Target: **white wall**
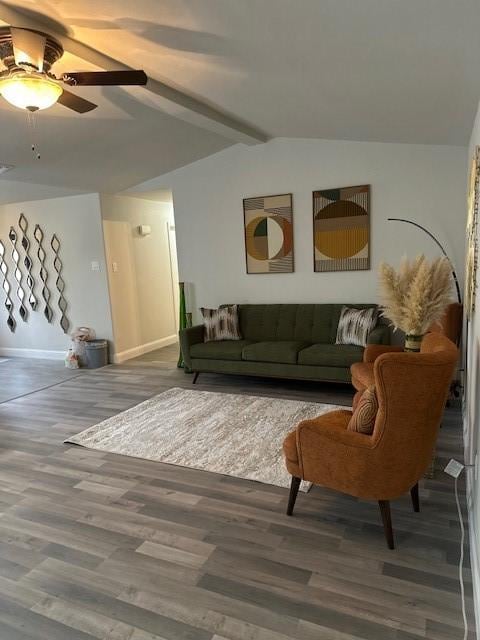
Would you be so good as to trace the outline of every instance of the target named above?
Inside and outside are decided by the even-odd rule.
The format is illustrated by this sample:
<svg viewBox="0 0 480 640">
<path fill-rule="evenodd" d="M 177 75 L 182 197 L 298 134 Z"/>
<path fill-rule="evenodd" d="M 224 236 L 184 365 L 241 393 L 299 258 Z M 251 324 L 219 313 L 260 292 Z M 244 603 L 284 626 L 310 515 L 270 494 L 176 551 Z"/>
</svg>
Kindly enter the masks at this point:
<svg viewBox="0 0 480 640">
<path fill-rule="evenodd" d="M 461 279 L 463 272 L 466 152 L 462 147 L 432 146 L 294 139 L 275 139 L 264 145 L 249 147 L 238 145 L 142 185 L 142 189 L 173 188 L 180 278 L 193 284 L 192 309 L 229 302 L 372 302 L 377 300 L 377 280 L 375 272 L 382 258 L 396 264 L 404 253 L 437 255 L 438 251 L 430 239 L 417 229 L 399 223 L 387 222 L 387 217 L 404 217 L 420 222 L 437 235 L 455 262 Z M 312 262 L 312 190 L 354 185 L 371 183 L 371 271 L 314 273 Z M 286 192 L 293 192 L 294 223 L 295 274 L 246 275 L 245 268 L 242 198 Z"/>
<path fill-rule="evenodd" d="M 61 243 L 60 256 L 63 263 L 63 278 L 66 285 L 64 294 L 68 304 L 67 315 L 71 322 L 70 331 L 79 326 L 88 326 L 95 329 L 97 336 L 111 340 L 113 336 L 106 275 L 99 199 L 97 194 L 88 194 L 4 205 L 0 207 L 0 236 L 6 247 L 7 261 L 17 324 L 15 333 L 11 333 L 6 324 L 3 292 L 0 288 L 0 354 L 25 356 L 62 357 L 70 345 L 70 340 L 59 325 L 58 295 L 55 285 L 56 274 L 53 265 L 53 253 L 50 247 L 52 233 L 56 233 Z M 36 282 L 35 294 L 39 301 L 37 312 L 29 309 L 28 322 L 23 322 L 18 314 L 18 306 L 8 234 L 11 224 L 19 232 L 18 219 L 22 211 L 29 222 L 28 234 L 31 244 L 30 254 L 34 261 L 33 271 Z M 54 317 L 52 324 L 48 323 L 43 314 L 44 305 L 41 296 L 41 284 L 39 276 L 39 263 L 36 256 L 37 248 L 33 235 L 36 222 L 40 225 L 44 233 L 44 247 L 47 254 L 46 268 L 49 274 L 49 288 L 52 294 L 51 301 Z M 92 271 L 92 262 L 99 262 L 99 271 Z M 19 238 L 18 246 L 22 261 L 24 255 Z M 25 270 L 22 266 L 25 290 Z"/>
<path fill-rule="evenodd" d="M 475 311 L 466 331 L 466 350 L 467 378 L 464 413 L 465 457 L 467 463 L 475 463 L 477 468 L 467 469 L 467 497 L 469 512 L 471 559 L 477 620 L 477 634 L 480 638 L 480 476 L 478 466 L 477 454 L 480 432 L 480 394 L 478 388 L 480 380 L 480 268 L 477 272 L 477 287 L 475 299 Z M 480 108 L 475 121 L 471 137 L 468 155 L 468 161 L 470 162 L 475 152 L 475 146 L 480 144 Z M 480 244 L 480 226 L 477 230 L 479 246 Z M 464 180 L 467 184 L 467 175 Z"/>
<path fill-rule="evenodd" d="M 168 203 L 155 202 L 132 197 L 101 195 L 101 206 L 104 223 L 108 273 L 115 340 L 116 361 L 121 361 L 175 342 L 177 338 L 176 324 L 178 275 L 176 265 L 175 247 L 169 247 L 175 240 L 173 206 Z M 137 231 L 138 224 L 151 226 L 151 235 L 141 236 Z M 114 261 L 117 271 L 113 270 Z"/>
</svg>

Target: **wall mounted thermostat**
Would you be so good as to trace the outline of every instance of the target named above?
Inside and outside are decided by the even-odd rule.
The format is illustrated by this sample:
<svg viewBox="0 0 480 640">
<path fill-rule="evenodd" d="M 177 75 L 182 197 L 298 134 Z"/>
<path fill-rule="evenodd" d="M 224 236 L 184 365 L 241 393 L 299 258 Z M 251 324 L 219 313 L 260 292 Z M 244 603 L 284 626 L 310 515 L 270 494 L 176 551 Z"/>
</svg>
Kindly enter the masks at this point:
<svg viewBox="0 0 480 640">
<path fill-rule="evenodd" d="M 147 236 L 151 234 L 151 229 L 150 225 L 139 225 L 137 228 L 139 235 L 143 236 Z"/>
</svg>

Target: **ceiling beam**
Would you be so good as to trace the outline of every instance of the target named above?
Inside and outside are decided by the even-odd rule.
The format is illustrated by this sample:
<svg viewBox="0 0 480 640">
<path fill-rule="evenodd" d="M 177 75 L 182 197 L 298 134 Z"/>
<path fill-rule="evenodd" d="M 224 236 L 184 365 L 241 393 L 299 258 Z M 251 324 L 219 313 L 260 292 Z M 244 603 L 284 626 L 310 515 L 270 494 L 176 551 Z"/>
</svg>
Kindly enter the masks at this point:
<svg viewBox="0 0 480 640">
<path fill-rule="evenodd" d="M 149 77 L 147 84 L 144 88 L 157 96 L 156 103 L 167 112 L 178 118 L 205 129 L 212 131 L 233 141 L 252 145 L 266 142 L 270 138 L 265 133 L 201 100 L 154 78 Z M 43 23 L 39 17 L 33 18 L 22 10 L 0 1 L 0 19 L 8 25 L 30 29 L 43 30 L 60 41 L 66 51 L 104 70 L 131 70 L 129 66 L 65 34 L 54 30 L 49 22 Z"/>
</svg>

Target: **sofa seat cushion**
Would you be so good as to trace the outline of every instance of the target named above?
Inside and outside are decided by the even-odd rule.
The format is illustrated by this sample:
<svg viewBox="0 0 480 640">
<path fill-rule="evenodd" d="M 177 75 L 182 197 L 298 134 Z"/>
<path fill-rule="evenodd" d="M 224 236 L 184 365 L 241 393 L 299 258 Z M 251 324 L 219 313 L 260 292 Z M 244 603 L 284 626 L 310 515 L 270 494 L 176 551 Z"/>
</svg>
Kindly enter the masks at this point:
<svg viewBox="0 0 480 640">
<path fill-rule="evenodd" d="M 355 388 L 359 391 L 363 390 L 370 386 L 374 384 L 374 367 L 373 363 L 357 362 L 351 365 L 351 369 L 352 383 Z"/>
<path fill-rule="evenodd" d="M 224 340 L 222 341 L 215 341 L 193 344 L 190 349 L 190 354 L 191 358 L 222 360 L 231 360 L 242 361 L 242 350 L 251 342 L 247 340 Z"/>
<path fill-rule="evenodd" d="M 302 341 L 268 341 L 266 342 L 256 342 L 244 347 L 242 354 L 243 360 L 262 362 L 296 364 L 298 353 L 309 344 Z"/>
<path fill-rule="evenodd" d="M 298 358 L 298 364 L 305 365 L 327 366 L 338 367 L 349 367 L 354 363 L 361 361 L 363 357 L 363 348 L 358 346 L 338 344 L 314 344 L 300 351 Z"/>
</svg>

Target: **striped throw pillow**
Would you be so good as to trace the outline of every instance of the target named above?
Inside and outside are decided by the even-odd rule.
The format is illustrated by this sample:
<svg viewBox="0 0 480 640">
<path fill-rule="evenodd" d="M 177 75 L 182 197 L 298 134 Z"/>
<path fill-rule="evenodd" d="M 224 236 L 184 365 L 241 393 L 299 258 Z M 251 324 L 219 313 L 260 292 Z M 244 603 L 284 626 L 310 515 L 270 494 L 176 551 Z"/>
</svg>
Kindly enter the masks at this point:
<svg viewBox="0 0 480 640">
<path fill-rule="evenodd" d="M 204 342 L 226 340 L 240 340 L 242 336 L 240 333 L 238 315 L 238 305 L 229 305 L 216 309 L 200 308 L 203 317 L 205 330 L 204 333 Z"/>
<path fill-rule="evenodd" d="M 378 310 L 374 307 L 366 309 L 357 309 L 344 306 L 341 311 L 340 317 L 337 329 L 336 344 L 344 344 L 360 346 L 366 346 L 369 333 L 376 326 L 378 317 Z"/>
<path fill-rule="evenodd" d="M 348 430 L 369 435 L 373 433 L 376 417 L 378 410 L 378 400 L 376 394 L 375 387 L 373 386 L 368 388 L 364 391 L 348 424 Z"/>
</svg>

